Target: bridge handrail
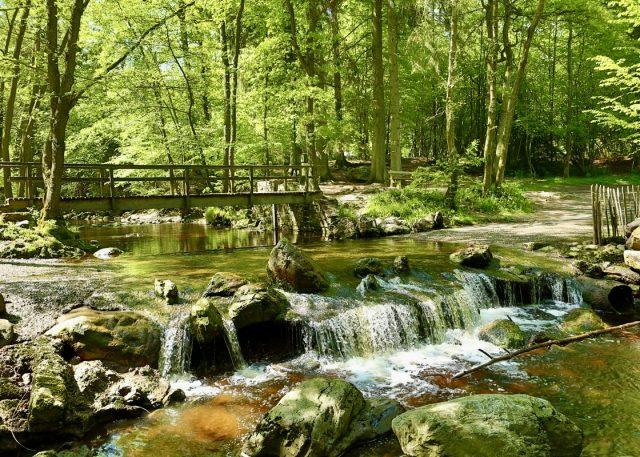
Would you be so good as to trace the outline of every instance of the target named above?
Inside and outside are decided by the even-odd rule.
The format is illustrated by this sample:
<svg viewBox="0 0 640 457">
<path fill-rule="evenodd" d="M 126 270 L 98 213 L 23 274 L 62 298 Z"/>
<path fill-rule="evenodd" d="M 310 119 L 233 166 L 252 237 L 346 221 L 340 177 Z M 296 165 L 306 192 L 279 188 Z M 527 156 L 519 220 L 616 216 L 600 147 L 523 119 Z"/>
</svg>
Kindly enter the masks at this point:
<svg viewBox="0 0 640 457">
<path fill-rule="evenodd" d="M 142 165 L 138 164 L 100 164 L 78 163 L 65 163 L 64 167 L 68 169 L 85 169 L 124 170 L 128 169 L 135 170 L 165 170 L 200 169 L 223 170 L 237 170 L 262 169 L 271 170 L 309 169 L 313 166 L 309 164 L 291 165 L 232 165 L 234 166 L 216 165 L 182 164 L 146 164 Z M 0 161 L 0 168 L 33 167 L 42 167 L 42 162 L 16 162 Z"/>
</svg>

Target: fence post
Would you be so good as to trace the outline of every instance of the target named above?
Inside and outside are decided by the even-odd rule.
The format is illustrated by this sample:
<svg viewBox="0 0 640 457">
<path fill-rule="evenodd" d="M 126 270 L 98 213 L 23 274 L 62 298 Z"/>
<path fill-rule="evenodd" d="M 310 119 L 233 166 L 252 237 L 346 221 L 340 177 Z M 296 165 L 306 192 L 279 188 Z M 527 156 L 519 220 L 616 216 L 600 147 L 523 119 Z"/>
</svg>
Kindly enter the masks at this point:
<svg viewBox="0 0 640 457">
<path fill-rule="evenodd" d="M 304 194 L 309 193 L 309 186 L 310 174 L 309 172 L 310 170 L 308 166 L 305 166 L 304 174 L 305 178 L 305 187 L 304 191 L 306 193 Z"/>
<path fill-rule="evenodd" d="M 276 204 L 272 204 L 272 213 L 273 231 L 273 235 L 274 245 L 277 245 L 279 241 L 279 225 L 277 208 Z"/>
<path fill-rule="evenodd" d="M 190 168 L 186 167 L 183 170 L 183 187 L 184 199 L 185 209 L 189 209 L 190 205 L 189 200 L 190 190 L 189 173 L 189 169 Z"/>
<path fill-rule="evenodd" d="M 26 196 L 31 202 L 33 198 L 32 193 L 32 185 L 31 180 L 32 172 L 32 168 L 31 164 L 28 164 L 26 168 Z"/>
</svg>

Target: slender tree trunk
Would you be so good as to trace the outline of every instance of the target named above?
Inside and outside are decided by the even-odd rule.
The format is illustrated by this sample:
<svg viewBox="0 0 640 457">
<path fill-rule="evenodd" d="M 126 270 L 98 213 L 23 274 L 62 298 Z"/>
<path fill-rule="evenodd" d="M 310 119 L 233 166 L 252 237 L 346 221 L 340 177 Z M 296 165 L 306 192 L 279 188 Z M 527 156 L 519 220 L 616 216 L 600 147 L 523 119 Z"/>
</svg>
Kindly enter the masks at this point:
<svg viewBox="0 0 640 457">
<path fill-rule="evenodd" d="M 494 179 L 495 150 L 497 127 L 497 66 L 499 47 L 497 37 L 498 21 L 497 17 L 498 11 L 498 0 L 488 0 L 485 6 L 486 10 L 486 22 L 488 42 L 487 71 L 487 123 L 485 136 L 484 153 L 484 165 L 483 192 L 485 196 L 493 185 Z"/>
<path fill-rule="evenodd" d="M 242 37 L 242 21 L 245 3 L 245 0 L 240 0 L 239 8 L 235 18 L 234 48 L 232 64 L 231 104 L 230 110 L 231 120 L 231 134 L 229 156 L 230 173 L 232 180 L 234 175 L 235 157 L 237 134 L 237 104 L 238 82 L 238 76 L 239 60 L 241 51 Z"/>
<path fill-rule="evenodd" d="M 449 209 L 456 209 L 456 205 L 455 201 L 457 192 L 459 175 L 458 152 L 456 144 L 456 123 L 457 105 L 456 95 L 457 73 L 458 31 L 457 21 L 458 9 L 457 0 L 451 0 L 450 7 L 449 42 L 448 73 L 446 93 L 446 133 L 448 160 L 450 175 L 450 182 L 445 197 L 445 203 Z"/>
<path fill-rule="evenodd" d="M 231 71 L 228 50 L 228 39 L 226 27 L 226 20 L 222 20 L 221 25 L 220 32 L 222 52 L 222 59 L 224 70 L 224 125 L 223 129 L 224 139 L 223 166 L 228 168 L 231 163 L 230 155 L 231 153 Z M 229 169 L 225 167 L 224 171 L 223 188 L 223 192 L 229 192 L 230 176 Z"/>
<path fill-rule="evenodd" d="M 371 164 L 370 182 L 384 182 L 386 178 L 385 143 L 385 116 L 383 50 L 382 13 L 382 0 L 372 0 L 372 20 L 373 24 L 372 35 L 372 54 L 373 60 L 372 64 L 373 74 L 372 84 L 373 104 L 373 122 Z"/>
<path fill-rule="evenodd" d="M 565 154 L 563 166 L 563 177 L 568 178 L 570 174 L 570 170 L 573 152 L 573 113 L 574 91 L 573 49 L 573 40 L 574 36 L 573 25 L 569 22 L 569 33 L 567 43 L 567 101 L 566 118 L 565 122 L 566 126 L 565 139 Z"/>
<path fill-rule="evenodd" d="M 398 41 L 397 0 L 387 0 L 388 24 L 388 36 L 389 82 L 390 86 L 389 97 L 389 114 L 390 118 L 389 127 L 389 146 L 391 162 L 391 171 L 402 171 L 402 159 L 400 129 L 400 105 L 399 82 L 398 57 Z"/>
<path fill-rule="evenodd" d="M 498 131 L 496 153 L 498 161 L 495 182 L 496 187 L 500 187 L 504 179 L 504 175 L 508 156 L 508 151 L 517 102 L 520 90 L 524 77 L 530 49 L 536 29 L 541 19 L 545 4 L 545 0 L 538 0 L 537 8 L 533 19 L 528 28 L 526 38 L 522 46 L 522 51 L 518 67 L 512 84 L 507 93 L 503 103 Z"/>
<path fill-rule="evenodd" d="M 19 12 L 19 8 L 15 8 L 11 16 L 7 13 L 7 28 L 4 45 L 1 51 L 2 53 L 2 57 L 6 59 L 12 39 L 16 20 Z M 0 78 L 0 141 L 4 134 L 3 130 L 5 115 L 4 107 L 5 92 L 6 78 Z"/>
<path fill-rule="evenodd" d="M 339 169 L 346 168 L 349 164 L 345 156 L 343 136 L 343 105 L 342 82 L 342 75 L 341 71 L 342 63 L 340 47 L 339 9 L 341 4 L 341 0 L 334 0 L 332 4 L 330 17 L 332 36 L 332 54 L 334 69 L 334 108 L 336 120 L 338 127 L 338 136 L 335 149 L 336 156 L 335 167 Z"/>
</svg>

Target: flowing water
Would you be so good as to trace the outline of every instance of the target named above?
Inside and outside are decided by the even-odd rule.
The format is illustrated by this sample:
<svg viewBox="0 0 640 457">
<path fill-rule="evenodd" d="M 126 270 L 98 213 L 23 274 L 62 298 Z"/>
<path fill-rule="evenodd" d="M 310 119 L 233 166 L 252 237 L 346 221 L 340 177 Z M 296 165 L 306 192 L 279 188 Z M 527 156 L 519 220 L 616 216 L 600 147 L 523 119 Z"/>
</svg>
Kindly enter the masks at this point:
<svg viewBox="0 0 640 457">
<path fill-rule="evenodd" d="M 231 360 L 235 369 L 238 370 L 244 369 L 247 365 L 244 359 L 241 348 L 234 322 L 230 319 L 225 317 L 222 321 L 225 334 L 225 339 Z"/>
<path fill-rule="evenodd" d="M 168 323 L 163 334 L 162 347 L 160 355 L 160 369 L 162 376 L 166 378 L 172 375 L 179 375 L 184 374 L 189 367 L 192 347 L 191 336 L 189 328 L 189 309 L 181 309 L 176 314 Z"/>
<path fill-rule="evenodd" d="M 188 374 L 190 340 L 180 311 L 162 317 L 170 322 L 165 333 L 162 370 L 191 397 L 186 404 L 157 411 L 144 418 L 113 425 L 88 442 L 100 456 L 216 456 L 237 455 L 243 436 L 250 432 L 260 418 L 295 383 L 314 376 L 334 376 L 353 382 L 365 395 L 395 397 L 409 408 L 475 393 L 525 393 L 546 398 L 585 430 L 585 457 L 638 455 L 640 422 L 636 413 L 640 404 L 639 374 L 640 339 L 634 335 L 624 338 L 610 337 L 541 352 L 495 366 L 461 380 L 450 381 L 451 374 L 487 359 L 482 353 L 499 354 L 502 350 L 476 337 L 479 327 L 496 319 L 511 318 L 530 334 L 556 326 L 564 314 L 583 302 L 575 283 L 561 274 L 562 265 L 539 256 L 501 249 L 494 250 L 504 264 L 513 264 L 525 269 L 539 267 L 551 273 L 539 273 L 532 282 L 517 281 L 517 277 L 496 272 L 489 274 L 458 270 L 447 259 L 457 245 L 433 243 L 407 237 L 389 239 L 350 241 L 338 243 L 311 242 L 303 247 L 330 276 L 331 289 L 323 295 L 286 293 L 294 313 L 301 318 L 302 354 L 276 363 L 262 361 L 246 364 L 243 355 L 243 341 L 234 328 L 225 325 L 227 348 L 216 348 L 230 353 L 236 371 L 199 379 Z M 174 279 L 188 300 L 197 298 L 214 271 L 244 272 L 251 280 L 263 280 L 269 248 L 239 249 L 232 251 L 180 250 L 173 244 L 127 235 L 140 227 L 86 230 L 85 238 L 108 239 L 115 245 L 129 248 L 129 253 L 109 264 L 118 285 L 147 294 L 156 277 Z M 413 272 L 398 277 L 391 272 L 377 279 L 377 290 L 366 289 L 351 271 L 358 257 L 377 256 L 388 263 L 397 255 L 409 256 Z M 396 440 L 391 437 L 351 450 L 349 456 L 402 456 Z M 168 234 L 185 228 L 163 228 Z M 135 247 L 138 239 L 143 247 Z"/>
</svg>

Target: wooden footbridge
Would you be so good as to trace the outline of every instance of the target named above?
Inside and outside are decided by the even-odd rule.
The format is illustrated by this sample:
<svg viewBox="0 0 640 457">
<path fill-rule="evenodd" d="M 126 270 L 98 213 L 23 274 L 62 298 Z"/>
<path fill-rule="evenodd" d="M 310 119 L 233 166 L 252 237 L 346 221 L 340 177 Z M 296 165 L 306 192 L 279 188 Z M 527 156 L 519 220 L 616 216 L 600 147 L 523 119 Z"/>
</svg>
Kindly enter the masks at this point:
<svg viewBox="0 0 640 457">
<path fill-rule="evenodd" d="M 318 200 L 323 194 L 313 184 L 311 165 L 286 166 L 274 165 L 263 166 L 255 165 L 223 166 L 195 165 L 136 165 L 114 164 L 70 164 L 64 165 L 61 206 L 62 212 L 108 211 L 115 212 L 151 209 L 182 209 L 230 206 L 248 208 L 261 205 L 302 204 Z M 5 173 L 5 186 L 8 180 L 14 196 L 6 199 L 5 204 L 0 207 L 0 212 L 19 211 L 29 207 L 41 205 L 43 190 L 42 165 L 37 162 L 0 162 L 0 167 Z"/>
</svg>

